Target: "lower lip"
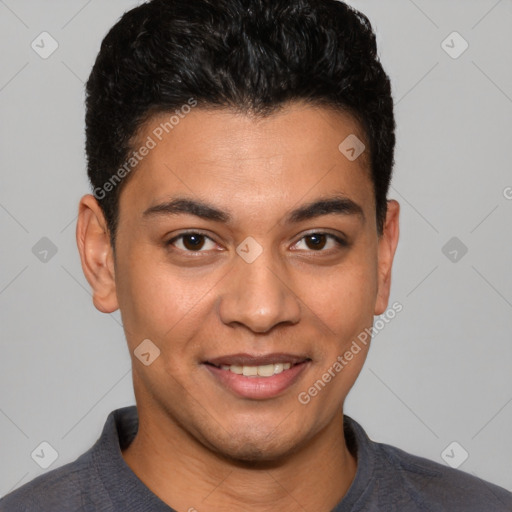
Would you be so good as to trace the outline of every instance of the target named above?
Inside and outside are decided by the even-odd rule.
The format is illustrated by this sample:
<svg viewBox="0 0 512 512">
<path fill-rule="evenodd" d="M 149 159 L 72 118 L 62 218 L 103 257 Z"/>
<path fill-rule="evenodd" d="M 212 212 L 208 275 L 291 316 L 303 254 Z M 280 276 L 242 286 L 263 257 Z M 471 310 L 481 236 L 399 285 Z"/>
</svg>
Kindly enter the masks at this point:
<svg viewBox="0 0 512 512">
<path fill-rule="evenodd" d="M 308 361 L 294 365 L 290 368 L 270 377 L 248 377 L 234 373 L 229 370 L 224 370 L 208 364 L 204 365 L 208 370 L 223 386 L 237 395 L 245 398 L 254 399 L 266 399 L 275 397 L 287 390 L 297 380 L 308 364 Z"/>
</svg>

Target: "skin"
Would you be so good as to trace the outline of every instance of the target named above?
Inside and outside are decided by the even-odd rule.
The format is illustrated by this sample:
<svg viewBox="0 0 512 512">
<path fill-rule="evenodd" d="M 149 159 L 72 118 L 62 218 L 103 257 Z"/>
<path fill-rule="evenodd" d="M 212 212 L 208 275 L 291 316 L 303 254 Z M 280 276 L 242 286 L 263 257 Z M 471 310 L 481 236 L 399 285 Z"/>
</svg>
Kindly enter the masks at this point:
<svg viewBox="0 0 512 512">
<path fill-rule="evenodd" d="M 139 432 L 122 457 L 134 472 L 162 500 L 178 511 L 292 511 L 303 510 L 330 511 L 344 496 L 354 478 L 358 462 L 348 449 L 343 434 L 343 403 L 362 368 L 369 346 L 363 348 L 306 406 L 297 399 L 300 392 L 307 391 L 366 328 L 372 327 L 373 316 L 382 314 L 388 306 L 392 263 L 399 236 L 399 203 L 390 199 L 383 234 L 377 232 L 374 193 L 365 153 L 352 163 L 337 148 L 350 133 L 365 139 L 357 123 L 347 115 L 296 102 L 264 119 L 222 110 L 194 109 L 140 162 L 121 192 L 115 255 L 103 215 L 93 195 L 81 198 L 76 235 L 84 272 L 92 288 L 95 307 L 106 314 L 120 309 L 133 365 L 133 381 L 139 416 Z M 218 383 L 202 362 L 211 358 L 238 353 L 265 354 L 278 352 L 305 355 L 311 359 L 296 381 L 280 395 L 265 400 L 239 397 Z M 233 216 L 228 224 L 185 214 L 144 215 L 145 210 L 177 195 L 207 202 Z M 334 193 L 344 195 L 359 205 L 363 214 L 329 214 L 294 223 L 284 222 L 288 213 L 297 207 Z M 133 354 L 143 339 L 150 339 L 160 350 L 160 356 L 146 367 Z M 249 235 L 262 247 L 262 253 L 249 264 L 235 250 Z M 198 230 L 207 237 L 195 252 L 189 238 L 167 243 L 186 230 Z M 346 239 L 348 246 L 340 246 L 331 238 L 315 246 L 307 234 L 326 232 Z M 139 131 L 140 141 L 146 140 L 163 119 L 153 118 Z"/>
</svg>

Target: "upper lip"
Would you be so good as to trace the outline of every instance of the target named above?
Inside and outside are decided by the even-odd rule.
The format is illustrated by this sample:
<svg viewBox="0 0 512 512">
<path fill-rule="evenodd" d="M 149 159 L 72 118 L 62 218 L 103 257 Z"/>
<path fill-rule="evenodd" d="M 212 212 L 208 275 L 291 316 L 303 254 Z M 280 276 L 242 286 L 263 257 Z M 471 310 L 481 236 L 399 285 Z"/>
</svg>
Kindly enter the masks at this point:
<svg viewBox="0 0 512 512">
<path fill-rule="evenodd" d="M 209 363 L 216 366 L 228 365 L 247 366 L 260 366 L 275 363 L 288 363 L 295 364 L 304 362 L 310 359 L 307 356 L 282 353 L 272 353 L 261 355 L 255 355 L 243 353 L 235 354 L 217 357 L 206 360 L 204 363 Z"/>
</svg>

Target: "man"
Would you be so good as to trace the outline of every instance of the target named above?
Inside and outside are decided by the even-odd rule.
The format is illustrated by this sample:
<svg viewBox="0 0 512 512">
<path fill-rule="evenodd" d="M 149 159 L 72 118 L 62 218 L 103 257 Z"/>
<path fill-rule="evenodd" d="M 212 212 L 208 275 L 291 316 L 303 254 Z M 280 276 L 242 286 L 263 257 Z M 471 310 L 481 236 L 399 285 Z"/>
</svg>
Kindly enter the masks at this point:
<svg viewBox="0 0 512 512">
<path fill-rule="evenodd" d="M 106 36 L 88 82 L 86 123 L 88 170 L 94 193 L 80 200 L 77 239 L 83 270 L 92 288 L 95 307 L 106 314 L 120 309 L 133 364 L 133 380 L 137 406 L 112 411 L 97 443 L 74 462 L 35 479 L 0 501 L 1 511 L 315 511 L 512 511 L 512 495 L 503 489 L 466 474 L 370 440 L 357 422 L 343 414 L 343 403 L 362 368 L 370 343 L 367 335 L 375 317 L 388 311 L 392 264 L 399 233 L 399 204 L 386 198 L 393 165 L 395 129 L 390 83 L 377 57 L 374 33 L 366 16 L 335 0 L 154 0 L 127 12 Z"/>
</svg>

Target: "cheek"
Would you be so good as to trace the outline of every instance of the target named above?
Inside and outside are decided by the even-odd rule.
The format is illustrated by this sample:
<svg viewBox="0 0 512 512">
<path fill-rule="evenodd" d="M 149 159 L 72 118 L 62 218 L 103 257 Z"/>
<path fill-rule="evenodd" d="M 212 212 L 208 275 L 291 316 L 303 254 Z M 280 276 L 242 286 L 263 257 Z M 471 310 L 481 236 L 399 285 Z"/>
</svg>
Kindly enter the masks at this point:
<svg viewBox="0 0 512 512">
<path fill-rule="evenodd" d="M 326 337 L 317 354 L 319 358 L 309 388 L 302 390 L 311 398 L 311 406 L 316 417 L 327 420 L 344 400 L 359 375 L 367 356 L 371 338 L 365 330 L 372 326 L 376 290 L 376 278 L 377 274 L 371 259 L 366 260 L 360 257 L 357 264 L 351 264 L 339 269 L 328 278 L 322 280 L 322 285 L 309 292 L 308 305 L 320 320 L 319 325 L 327 326 L 323 330 Z"/>
<path fill-rule="evenodd" d="M 170 265 L 166 262 L 140 252 L 133 251 L 116 272 L 117 293 L 128 341 L 139 343 L 141 339 L 147 338 L 155 340 L 162 348 L 166 346 L 165 341 L 172 337 L 174 348 L 178 343 L 181 331 L 186 330 L 190 334 L 200 324 L 198 318 L 213 296 L 214 286 L 216 281 L 212 275 L 205 274 L 203 278 L 194 277 L 191 273 Z"/>
<path fill-rule="evenodd" d="M 341 349 L 344 344 L 348 343 L 373 322 L 373 315 L 377 291 L 377 268 L 373 259 L 367 256 L 354 254 L 349 260 L 321 275 L 317 274 L 301 273 L 298 279 L 300 283 L 298 295 L 303 299 L 305 304 L 317 319 L 320 327 L 328 337 L 334 337 L 337 341 L 337 348 Z"/>
</svg>

